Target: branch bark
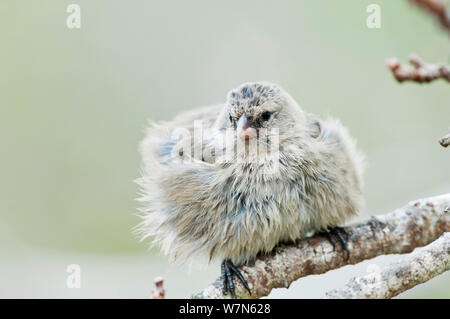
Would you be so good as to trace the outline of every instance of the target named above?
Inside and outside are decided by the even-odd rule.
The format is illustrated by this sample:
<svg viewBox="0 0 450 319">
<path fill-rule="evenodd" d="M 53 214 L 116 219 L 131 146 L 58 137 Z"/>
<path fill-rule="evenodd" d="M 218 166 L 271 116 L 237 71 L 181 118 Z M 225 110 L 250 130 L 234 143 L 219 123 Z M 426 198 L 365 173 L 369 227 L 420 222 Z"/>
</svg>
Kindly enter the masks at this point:
<svg viewBox="0 0 450 319">
<path fill-rule="evenodd" d="M 386 215 L 380 215 L 361 223 L 346 227 L 348 246 L 351 255 L 347 260 L 345 253 L 339 245 L 335 249 L 326 236 L 319 234 L 292 245 L 280 245 L 269 255 L 258 257 L 253 264 L 239 267 L 241 272 L 246 278 L 252 292 L 252 296 L 248 295 L 245 288 L 236 279 L 236 294 L 238 298 L 259 298 L 267 295 L 275 288 L 288 288 L 291 283 L 302 277 L 313 274 L 320 274 L 350 264 L 354 264 L 380 255 L 409 253 L 416 248 L 429 244 L 444 233 L 450 231 L 450 214 L 444 212 L 450 205 L 450 193 L 439 196 L 415 201 Z M 224 298 L 221 291 L 221 283 L 219 278 L 201 292 L 192 296 L 192 298 Z"/>
<path fill-rule="evenodd" d="M 410 0 L 411 3 L 427 11 L 431 14 L 438 20 L 442 27 L 450 31 L 450 13 L 448 7 L 446 7 L 446 1 L 434 0 Z"/>
<path fill-rule="evenodd" d="M 439 140 L 439 143 L 442 145 L 440 146 L 446 147 L 450 145 L 450 126 L 449 128 L 449 134 L 446 135 Z"/>
<path fill-rule="evenodd" d="M 394 76 L 398 82 L 411 81 L 421 83 L 431 82 L 431 81 L 442 78 L 450 83 L 450 67 L 442 63 L 433 64 L 425 62 L 421 58 L 414 54 L 410 54 L 409 59 L 411 65 L 405 64 L 401 64 L 397 58 L 389 58 L 386 62 L 387 66 L 392 72 Z"/>
<path fill-rule="evenodd" d="M 326 298 L 342 299 L 369 298 L 386 299 L 391 298 L 417 285 L 425 282 L 437 276 L 450 269 L 450 232 L 446 232 L 438 239 L 425 247 L 419 248 L 405 259 L 399 262 L 392 264 L 380 273 L 374 273 L 358 278 L 353 278 L 341 289 L 336 289 L 326 293 Z"/>
</svg>

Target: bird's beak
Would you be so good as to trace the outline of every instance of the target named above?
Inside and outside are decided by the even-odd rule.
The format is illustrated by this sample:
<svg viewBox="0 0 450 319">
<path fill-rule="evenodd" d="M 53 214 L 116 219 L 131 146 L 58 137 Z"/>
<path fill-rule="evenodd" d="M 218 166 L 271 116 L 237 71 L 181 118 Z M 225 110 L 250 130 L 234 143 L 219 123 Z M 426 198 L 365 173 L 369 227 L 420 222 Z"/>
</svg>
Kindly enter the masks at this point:
<svg viewBox="0 0 450 319">
<path fill-rule="evenodd" d="M 244 139 L 248 139 L 256 137 L 257 133 L 255 128 L 251 126 L 251 122 L 247 119 L 245 112 L 244 114 L 242 114 L 237 123 L 237 133 L 240 138 Z"/>
</svg>

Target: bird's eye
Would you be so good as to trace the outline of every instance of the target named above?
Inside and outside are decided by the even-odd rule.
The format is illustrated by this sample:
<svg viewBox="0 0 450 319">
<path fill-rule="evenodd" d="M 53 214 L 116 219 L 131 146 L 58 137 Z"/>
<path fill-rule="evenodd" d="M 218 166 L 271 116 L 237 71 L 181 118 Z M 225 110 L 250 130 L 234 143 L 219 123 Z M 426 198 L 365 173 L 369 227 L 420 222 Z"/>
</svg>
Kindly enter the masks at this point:
<svg viewBox="0 0 450 319">
<path fill-rule="evenodd" d="M 230 122 L 233 122 L 233 118 L 230 114 L 229 117 Z"/>
<path fill-rule="evenodd" d="M 261 117 L 263 121 L 268 121 L 270 118 L 272 113 L 268 111 L 266 111 L 262 113 Z"/>
</svg>

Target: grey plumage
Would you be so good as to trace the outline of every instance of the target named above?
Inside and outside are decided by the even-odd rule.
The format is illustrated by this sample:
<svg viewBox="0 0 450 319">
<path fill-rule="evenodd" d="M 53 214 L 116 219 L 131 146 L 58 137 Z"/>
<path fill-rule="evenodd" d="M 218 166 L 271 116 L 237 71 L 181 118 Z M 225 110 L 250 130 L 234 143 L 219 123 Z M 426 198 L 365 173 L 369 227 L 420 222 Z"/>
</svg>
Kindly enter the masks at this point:
<svg viewBox="0 0 450 319">
<path fill-rule="evenodd" d="M 278 243 L 302 238 L 309 233 L 341 225 L 350 217 L 358 213 L 362 203 L 361 189 L 362 185 L 363 161 L 346 129 L 336 120 L 322 120 L 302 110 L 289 94 L 276 85 L 264 82 L 244 84 L 229 93 L 225 104 L 207 107 L 181 114 L 172 121 L 164 123 L 151 123 L 140 146 L 143 162 L 142 177 L 137 180 L 142 192 L 141 201 L 142 222 L 136 229 L 143 239 L 151 237 L 172 260 L 191 258 L 204 254 L 207 258 L 228 259 L 238 265 L 253 259 L 259 253 L 270 252 Z M 246 161 L 246 152 L 235 154 L 231 160 L 221 161 L 223 147 L 217 147 L 217 136 L 222 136 L 227 129 L 235 130 L 241 126 L 244 113 L 246 120 L 258 133 L 257 139 L 270 143 L 273 136 L 263 130 L 276 128 L 279 132 L 279 154 L 262 154 L 263 161 L 254 162 Z M 197 146 L 190 138 L 188 142 L 177 137 L 176 128 L 183 128 L 193 136 L 195 120 L 203 121 L 203 134 L 200 153 L 201 157 L 195 157 L 192 150 Z"/>
</svg>

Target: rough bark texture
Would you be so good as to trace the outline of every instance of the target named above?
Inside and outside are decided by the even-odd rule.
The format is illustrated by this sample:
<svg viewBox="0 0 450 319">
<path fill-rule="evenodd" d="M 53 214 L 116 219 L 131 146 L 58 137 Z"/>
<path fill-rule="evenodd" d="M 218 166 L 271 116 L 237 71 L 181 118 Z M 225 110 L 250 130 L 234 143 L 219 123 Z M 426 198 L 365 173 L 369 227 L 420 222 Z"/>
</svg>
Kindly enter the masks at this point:
<svg viewBox="0 0 450 319">
<path fill-rule="evenodd" d="M 352 278 L 343 289 L 335 289 L 325 294 L 327 298 L 345 299 L 354 298 L 371 298 L 384 299 L 391 298 L 417 285 L 425 282 L 437 276 L 450 269 L 450 231 L 443 234 L 440 238 L 423 248 L 419 248 L 413 253 L 399 262 L 392 264 L 380 273 L 374 273 L 358 278 Z"/>
<path fill-rule="evenodd" d="M 444 195 L 415 201 L 388 214 L 374 217 L 365 222 L 343 228 L 348 232 L 348 247 L 351 255 L 347 260 L 345 253 L 339 245 L 334 248 L 326 236 L 320 234 L 291 245 L 282 245 L 276 248 L 271 255 L 258 257 L 253 264 L 240 267 L 240 270 L 247 280 L 253 295 L 249 296 L 245 289 L 238 280 L 235 280 L 237 298 L 259 298 L 268 295 L 273 288 L 289 287 L 291 283 L 301 277 L 313 274 L 320 274 L 350 264 L 354 264 L 380 255 L 408 253 L 417 248 L 431 243 L 444 233 L 450 231 L 450 214 L 445 212 L 450 205 L 450 193 Z M 229 297 L 222 295 L 220 278 L 199 293 L 192 296 L 194 298 L 220 298 Z"/>
<path fill-rule="evenodd" d="M 392 72 L 394 76 L 398 82 L 411 81 L 421 83 L 431 82 L 431 81 L 442 78 L 450 83 L 450 67 L 441 63 L 437 63 L 435 64 L 424 62 L 421 58 L 414 54 L 410 54 L 409 59 L 411 65 L 405 64 L 401 64 L 397 58 L 389 58 L 386 63 L 388 67 Z"/>
</svg>

